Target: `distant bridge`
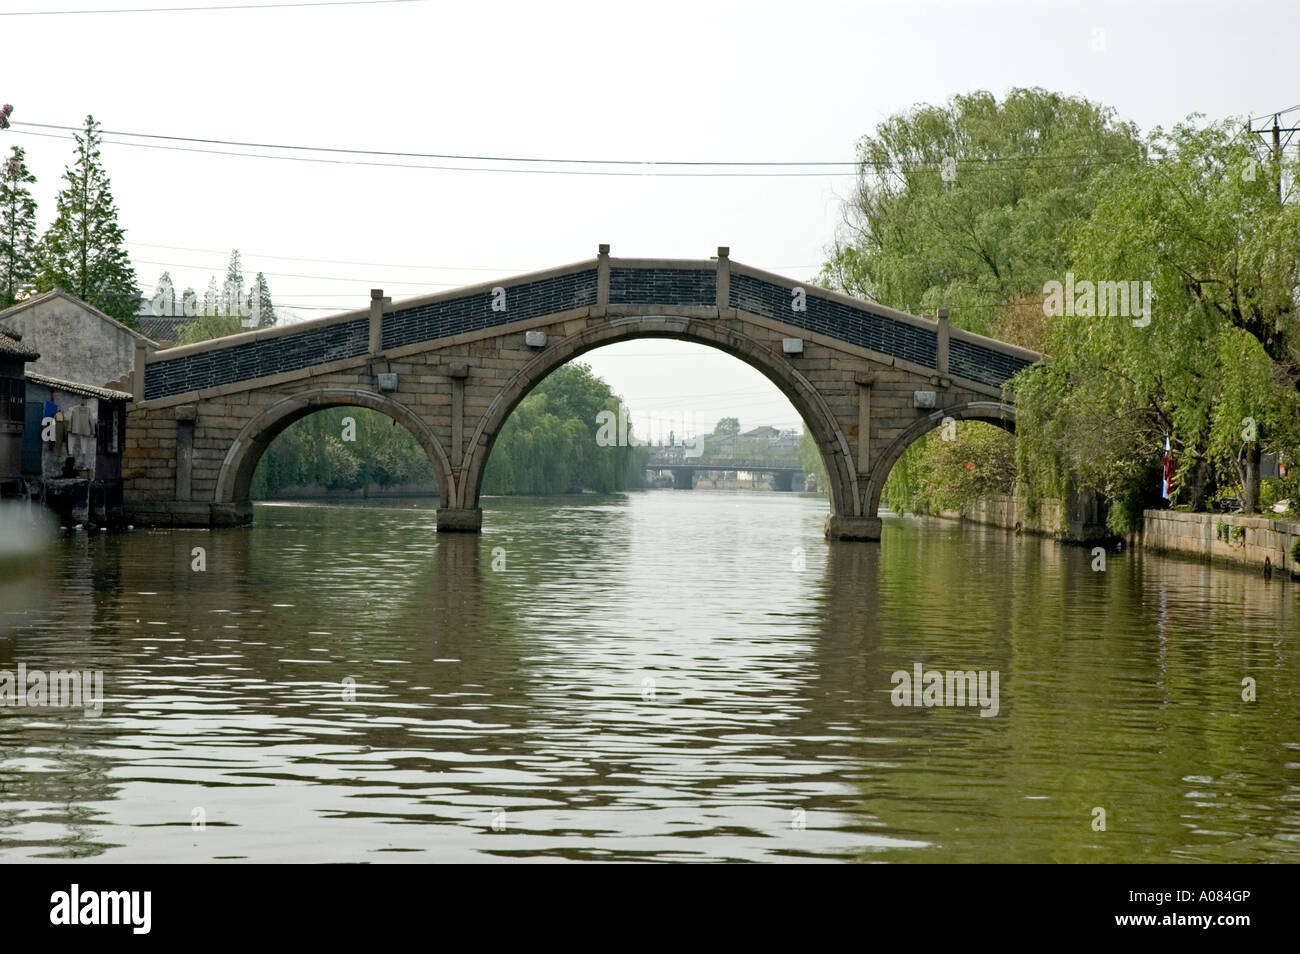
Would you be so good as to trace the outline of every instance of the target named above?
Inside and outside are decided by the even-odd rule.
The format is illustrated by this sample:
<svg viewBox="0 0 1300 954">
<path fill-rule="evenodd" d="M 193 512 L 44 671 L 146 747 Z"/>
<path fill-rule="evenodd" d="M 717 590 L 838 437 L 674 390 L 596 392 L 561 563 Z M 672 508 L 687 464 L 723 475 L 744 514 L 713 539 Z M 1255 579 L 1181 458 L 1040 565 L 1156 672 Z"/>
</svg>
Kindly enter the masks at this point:
<svg viewBox="0 0 1300 954">
<path fill-rule="evenodd" d="M 877 510 L 885 478 L 907 445 L 948 418 L 984 420 L 1014 430 L 1014 399 L 1003 388 L 1015 373 L 1041 358 L 1032 351 L 949 327 L 948 321 L 914 316 L 733 262 L 725 247 L 711 260 L 614 259 L 603 245 L 594 260 L 394 303 L 375 289 L 367 309 L 147 354 L 138 347 L 123 463 L 126 507 L 139 524 L 205 525 L 251 522 L 249 490 L 257 463 L 272 440 L 291 423 L 321 408 L 344 405 L 376 409 L 408 428 L 429 455 L 441 490 L 438 530 L 478 531 L 481 527 L 480 486 L 494 441 L 517 403 L 554 369 L 602 345 L 639 338 L 670 338 L 708 345 L 756 367 L 788 397 L 815 440 L 827 472 L 831 511 L 825 531 L 830 539 L 877 540 L 881 533 Z"/>
<path fill-rule="evenodd" d="M 775 460 L 720 458 L 686 458 L 663 455 L 652 455 L 646 462 L 647 469 L 659 470 L 686 469 L 697 471 L 745 471 L 763 473 L 792 472 L 804 472 L 804 466 L 797 459 Z"/>
<path fill-rule="evenodd" d="M 666 454 L 662 453 L 650 455 L 646 463 L 647 471 L 672 471 L 677 489 L 693 489 L 693 476 L 697 473 L 739 471 L 773 475 L 773 490 L 792 491 L 794 475 L 803 474 L 805 467 L 796 459 L 765 460 L 750 458 L 692 458 L 677 454 Z"/>
</svg>

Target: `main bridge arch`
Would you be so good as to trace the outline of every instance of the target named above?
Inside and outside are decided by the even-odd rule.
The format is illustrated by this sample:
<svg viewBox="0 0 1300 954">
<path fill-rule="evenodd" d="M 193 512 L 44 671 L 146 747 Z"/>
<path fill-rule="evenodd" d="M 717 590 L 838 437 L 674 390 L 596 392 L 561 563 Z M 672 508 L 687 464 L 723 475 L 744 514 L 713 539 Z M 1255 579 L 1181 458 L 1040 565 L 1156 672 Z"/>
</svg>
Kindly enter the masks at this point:
<svg viewBox="0 0 1300 954">
<path fill-rule="evenodd" d="M 562 339 L 532 359 L 503 386 L 480 419 L 469 440 L 466 466 L 461 475 L 461 506 L 477 512 L 482 481 L 494 441 L 517 404 L 554 370 L 590 351 L 612 343 L 649 338 L 665 338 L 706 345 L 737 358 L 763 373 L 791 402 L 804 421 L 819 448 L 830 484 L 831 514 L 854 514 L 858 505 L 857 477 L 848 455 L 848 442 L 835 416 L 815 386 L 782 355 L 740 331 L 706 319 L 649 315 L 617 318 Z"/>
<path fill-rule="evenodd" d="M 370 308 L 149 354 L 138 347 L 123 464 L 126 507 L 137 523 L 204 525 L 248 522 L 252 512 L 246 496 L 257 460 L 271 439 L 292 421 L 320 407 L 347 404 L 377 409 L 408 427 L 433 461 L 442 488 L 439 530 L 480 530 L 479 491 L 492 446 L 511 411 L 535 385 L 562 364 L 605 344 L 637 338 L 675 338 L 714 347 L 757 368 L 789 398 L 814 436 L 826 467 L 832 504 L 826 532 L 831 539 L 880 539 L 877 510 L 884 479 L 906 445 L 947 416 L 1012 421 L 1015 414 L 1005 384 L 1040 355 L 950 327 L 947 321 L 910 315 L 733 262 L 724 247 L 710 260 L 614 259 L 603 245 L 595 260 L 395 303 L 373 290 Z"/>
</svg>

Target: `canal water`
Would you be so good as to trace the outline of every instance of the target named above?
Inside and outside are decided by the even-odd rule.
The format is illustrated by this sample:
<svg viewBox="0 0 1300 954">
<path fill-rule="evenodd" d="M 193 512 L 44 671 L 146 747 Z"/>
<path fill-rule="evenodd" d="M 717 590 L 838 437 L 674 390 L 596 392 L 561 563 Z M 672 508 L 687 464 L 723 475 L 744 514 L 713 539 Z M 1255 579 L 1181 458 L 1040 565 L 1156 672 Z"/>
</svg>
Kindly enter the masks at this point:
<svg viewBox="0 0 1300 954">
<path fill-rule="evenodd" d="M 1110 553 L 1103 571 L 1088 550 L 951 522 L 887 518 L 880 545 L 824 543 L 825 500 L 791 495 L 658 491 L 616 497 L 486 501 L 483 536 L 435 535 L 434 503 L 258 505 L 252 529 L 62 533 L 39 560 L 4 563 L 0 585 L 0 670 L 101 670 L 104 711 L 0 707 L 0 860 L 71 859 L 136 862 L 509 860 L 1111 862 L 1300 861 L 1300 584 L 1148 554 Z M 924 672 L 971 671 L 998 679 L 994 705 L 894 705 L 925 700 L 894 686 L 918 667 Z"/>
</svg>

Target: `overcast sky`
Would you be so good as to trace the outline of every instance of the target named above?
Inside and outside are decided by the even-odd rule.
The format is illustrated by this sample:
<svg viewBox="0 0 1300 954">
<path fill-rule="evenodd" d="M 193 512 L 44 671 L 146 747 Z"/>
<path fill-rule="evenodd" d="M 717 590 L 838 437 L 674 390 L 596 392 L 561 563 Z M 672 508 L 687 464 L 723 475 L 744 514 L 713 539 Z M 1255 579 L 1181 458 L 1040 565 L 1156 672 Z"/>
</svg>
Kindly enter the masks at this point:
<svg viewBox="0 0 1300 954">
<path fill-rule="evenodd" d="M 19 122 L 76 125 L 91 112 L 106 130 L 219 140 L 463 155 L 584 159 L 777 161 L 854 159 L 854 143 L 886 117 L 919 102 L 943 102 L 954 93 L 1035 85 L 1104 102 L 1146 131 L 1200 111 L 1212 117 L 1258 115 L 1300 104 L 1296 51 L 1300 6 L 1292 2 L 1034 2 L 678 3 L 407 2 L 269 9 L 13 16 L 11 12 L 232 4 L 236 0 L 0 0 L 0 101 L 14 104 L 13 126 L 0 140 L 25 146 L 45 228 L 72 141 L 37 135 Z M 333 162 L 310 162 L 141 147 L 111 134 L 102 151 L 141 286 L 148 295 L 162 270 L 201 292 L 239 247 L 247 277 L 265 271 L 275 300 L 304 318 L 365 306 L 373 286 L 396 299 L 594 257 L 598 243 L 609 242 L 614 255 L 706 258 L 727 244 L 735 260 L 804 280 L 814 277 L 836 228 L 852 176 L 725 177 L 614 176 L 535 174 L 346 164 L 344 154 L 275 152 Z M 594 351 L 587 360 L 628 400 L 635 420 L 711 422 L 735 414 L 744 425 L 800 426 L 795 410 L 757 371 L 699 346 L 648 340 Z M 413 159 L 412 165 L 485 165 Z"/>
</svg>

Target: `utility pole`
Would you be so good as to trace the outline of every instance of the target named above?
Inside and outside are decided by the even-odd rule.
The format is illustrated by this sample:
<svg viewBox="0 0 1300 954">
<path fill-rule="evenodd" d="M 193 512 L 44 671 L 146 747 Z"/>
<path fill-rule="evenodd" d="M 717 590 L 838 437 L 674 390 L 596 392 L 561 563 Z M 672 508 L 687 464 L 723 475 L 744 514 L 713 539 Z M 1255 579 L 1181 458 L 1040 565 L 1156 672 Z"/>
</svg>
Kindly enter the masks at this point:
<svg viewBox="0 0 1300 954">
<path fill-rule="evenodd" d="M 1282 166 L 1282 156 L 1284 147 L 1290 143 L 1292 135 L 1300 131 L 1300 127 L 1280 128 L 1280 113 L 1275 113 L 1271 130 L 1254 130 L 1248 120 L 1248 132 L 1256 132 L 1262 137 L 1271 133 L 1271 149 L 1277 197 L 1280 205 L 1283 201 L 1282 180 L 1281 174 Z M 1282 139 L 1282 133 L 1287 133 L 1287 140 L 1284 145 Z"/>
<path fill-rule="evenodd" d="M 1282 201 L 1281 170 L 1280 162 L 1281 160 L 1281 144 L 1279 122 L 1279 116 L 1275 114 L 1272 130 L 1273 150 L 1274 156 L 1276 185 L 1279 205 Z"/>
</svg>

